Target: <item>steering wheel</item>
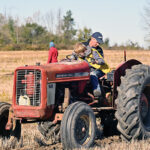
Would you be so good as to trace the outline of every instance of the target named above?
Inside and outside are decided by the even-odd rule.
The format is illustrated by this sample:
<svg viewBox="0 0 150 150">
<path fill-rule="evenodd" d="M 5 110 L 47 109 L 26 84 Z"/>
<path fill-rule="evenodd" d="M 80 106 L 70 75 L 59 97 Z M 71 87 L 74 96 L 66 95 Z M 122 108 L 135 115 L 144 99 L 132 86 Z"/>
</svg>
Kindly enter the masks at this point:
<svg viewBox="0 0 150 150">
<path fill-rule="evenodd" d="M 66 54 L 66 58 L 61 60 L 60 62 L 71 62 L 72 61 L 71 56 L 71 54 L 67 55 Z"/>
<path fill-rule="evenodd" d="M 66 60 L 67 59 L 71 61 L 71 56 L 73 55 L 70 54 L 66 56 Z"/>
</svg>

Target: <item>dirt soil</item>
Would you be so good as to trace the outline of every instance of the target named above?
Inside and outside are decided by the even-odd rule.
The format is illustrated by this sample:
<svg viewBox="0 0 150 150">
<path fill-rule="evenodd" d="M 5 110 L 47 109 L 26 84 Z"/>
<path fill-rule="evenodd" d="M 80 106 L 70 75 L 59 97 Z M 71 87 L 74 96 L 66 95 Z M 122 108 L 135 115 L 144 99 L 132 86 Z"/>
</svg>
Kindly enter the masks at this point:
<svg viewBox="0 0 150 150">
<path fill-rule="evenodd" d="M 99 149 L 100 148 L 105 148 L 105 146 L 106 146 L 113 143 L 118 143 L 118 144 L 122 141 L 120 137 L 115 135 L 116 136 L 111 136 L 106 138 L 105 136 L 104 138 L 95 140 L 95 145 L 94 143 L 93 150 L 95 146 L 96 147 Z M 62 144 L 60 143 L 55 144 L 47 146 L 43 146 L 39 144 L 41 143 L 38 144 L 40 145 L 35 148 L 38 150 L 52 150 L 59 149 L 63 149 Z M 21 148 L 25 150 L 27 148 L 25 147 Z M 29 148 L 28 146 L 27 149 Z"/>
<path fill-rule="evenodd" d="M 111 136 L 106 138 L 105 136 L 104 138 L 95 140 L 95 145 L 94 143 L 93 150 L 94 148 L 94 147 L 101 148 L 103 148 L 109 144 L 115 143 L 119 143 L 118 144 L 122 141 L 120 137 L 118 136 Z M 41 150 L 52 150 L 59 149 L 63 149 L 62 145 L 63 144 L 60 143 L 56 144 L 48 146 L 42 146 L 36 149 Z"/>
</svg>

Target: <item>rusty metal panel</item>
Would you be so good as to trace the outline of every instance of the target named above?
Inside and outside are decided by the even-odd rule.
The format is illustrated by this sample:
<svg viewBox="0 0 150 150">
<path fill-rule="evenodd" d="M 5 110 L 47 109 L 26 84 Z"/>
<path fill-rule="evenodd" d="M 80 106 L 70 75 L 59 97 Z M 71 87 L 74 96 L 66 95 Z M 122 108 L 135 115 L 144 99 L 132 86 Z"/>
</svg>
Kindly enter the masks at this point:
<svg viewBox="0 0 150 150">
<path fill-rule="evenodd" d="M 56 87 L 56 83 L 48 83 L 47 86 L 47 106 L 52 105 L 56 104 L 55 103 L 55 95 Z"/>
</svg>

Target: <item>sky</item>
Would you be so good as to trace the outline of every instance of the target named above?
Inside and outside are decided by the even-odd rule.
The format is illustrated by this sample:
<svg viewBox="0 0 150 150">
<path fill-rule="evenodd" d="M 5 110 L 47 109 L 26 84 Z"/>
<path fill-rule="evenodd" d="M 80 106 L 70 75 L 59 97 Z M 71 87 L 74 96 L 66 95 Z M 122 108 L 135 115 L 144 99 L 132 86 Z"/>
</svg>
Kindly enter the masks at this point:
<svg viewBox="0 0 150 150">
<path fill-rule="evenodd" d="M 7 13 L 13 16 L 19 16 L 19 18 L 31 17 L 36 12 L 40 12 L 41 14 L 45 14 L 51 11 L 55 13 L 60 9 L 61 9 L 63 15 L 65 15 L 67 10 L 71 10 L 73 19 L 74 17 L 76 28 L 80 28 L 83 29 L 83 27 L 91 28 L 93 32 L 102 32 L 104 39 L 109 38 L 111 45 L 116 43 L 120 44 L 124 44 L 130 40 L 134 42 L 138 42 L 140 46 L 146 47 L 147 43 L 144 40 L 146 33 L 144 28 L 145 24 L 142 16 L 144 12 L 144 9 L 147 5 L 148 0 L 0 0 L 0 13 Z"/>
</svg>

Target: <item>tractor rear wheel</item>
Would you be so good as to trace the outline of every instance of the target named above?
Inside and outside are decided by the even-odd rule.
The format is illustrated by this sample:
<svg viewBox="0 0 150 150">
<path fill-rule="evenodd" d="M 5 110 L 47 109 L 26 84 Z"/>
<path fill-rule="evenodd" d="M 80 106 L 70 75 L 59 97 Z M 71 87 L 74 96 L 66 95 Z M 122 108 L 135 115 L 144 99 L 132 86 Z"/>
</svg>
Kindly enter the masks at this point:
<svg viewBox="0 0 150 150">
<path fill-rule="evenodd" d="M 9 111 L 9 109 L 11 105 L 7 103 L 4 102 L 0 102 L 0 137 L 1 137 L 5 139 L 9 139 L 9 138 L 18 140 L 19 141 L 21 134 L 21 125 L 19 121 L 17 119 L 15 126 L 12 130 L 6 130 L 5 127 L 7 123 L 8 119 Z"/>
<path fill-rule="evenodd" d="M 116 100 L 117 110 L 115 114 L 115 115 L 118 121 L 118 123 L 117 127 L 121 134 L 122 139 L 126 140 L 127 141 L 138 139 L 143 139 L 150 138 L 150 67 L 146 65 L 141 64 L 139 65 L 133 66 L 132 69 L 127 70 L 125 76 L 121 78 L 121 84 L 118 88 L 118 97 Z"/>
<path fill-rule="evenodd" d="M 96 121 L 95 116 L 92 109 L 85 103 L 81 102 L 75 102 L 68 106 L 64 113 L 63 118 L 61 124 L 61 131 L 60 129 L 61 141 L 62 143 L 64 148 L 67 149 L 79 148 L 83 147 L 87 148 L 91 146 L 94 142 L 96 134 Z"/>
</svg>

